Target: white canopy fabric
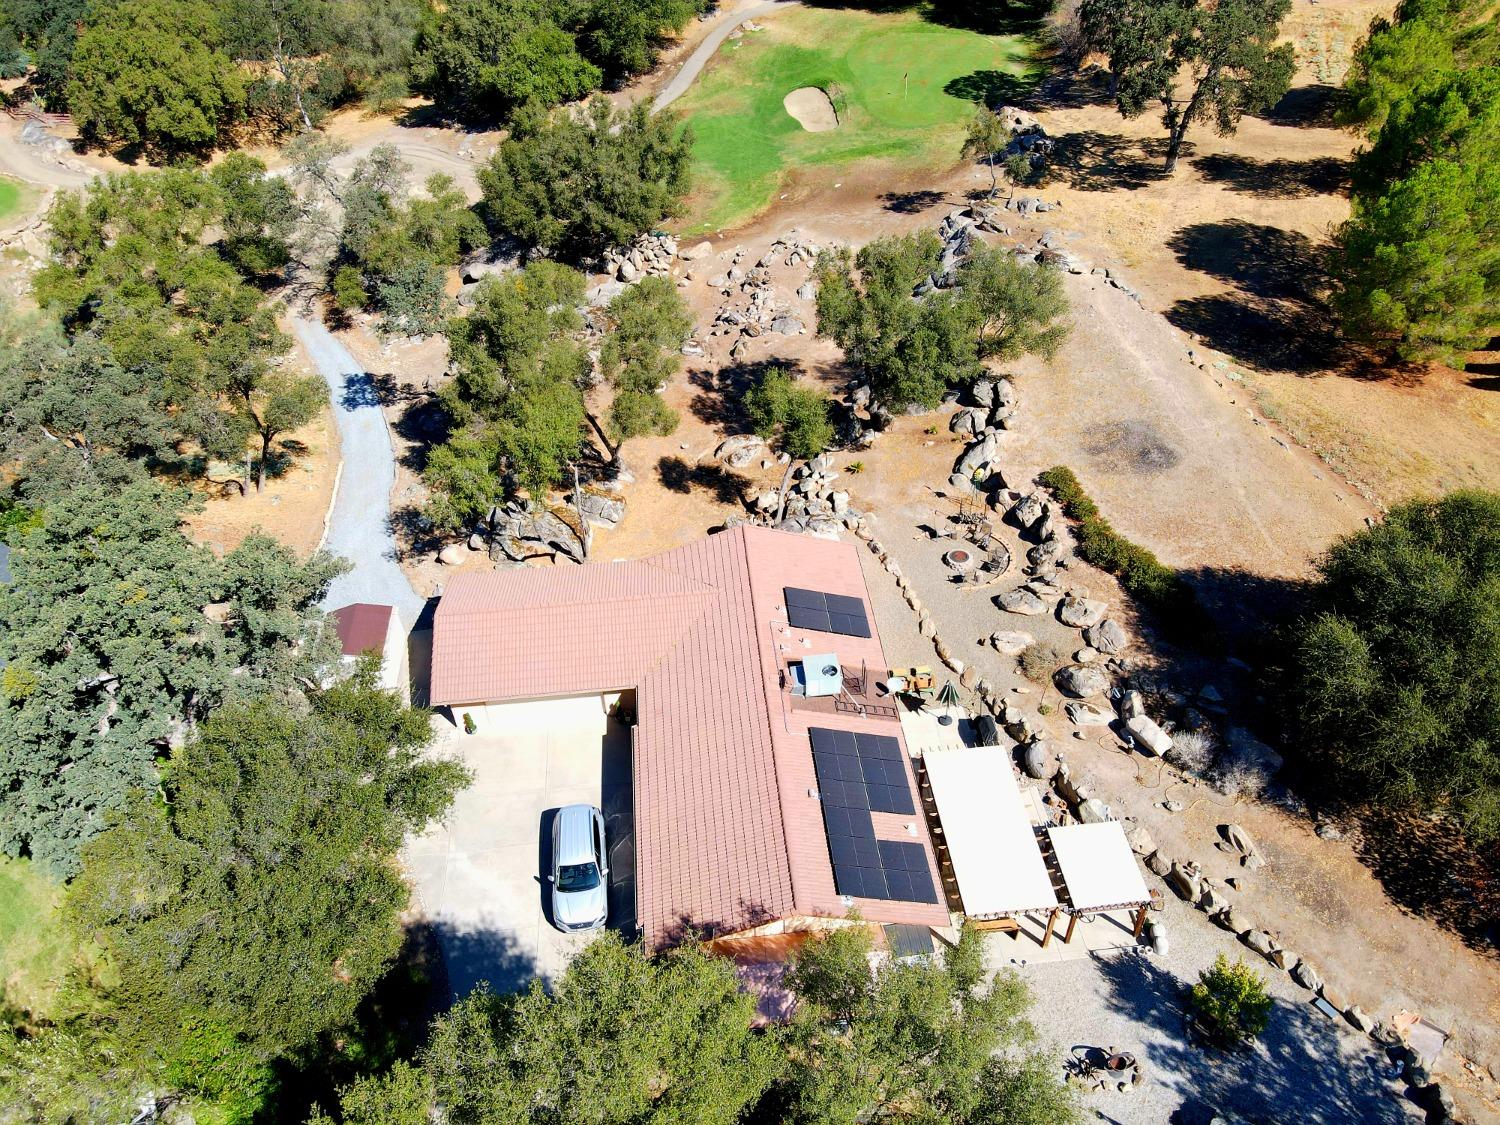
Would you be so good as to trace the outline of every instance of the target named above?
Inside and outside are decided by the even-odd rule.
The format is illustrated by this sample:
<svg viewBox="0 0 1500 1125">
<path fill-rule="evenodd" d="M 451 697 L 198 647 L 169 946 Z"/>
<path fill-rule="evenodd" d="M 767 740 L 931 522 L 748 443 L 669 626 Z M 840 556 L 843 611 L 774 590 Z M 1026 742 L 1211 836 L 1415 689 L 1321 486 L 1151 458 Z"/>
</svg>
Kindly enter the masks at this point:
<svg viewBox="0 0 1500 1125">
<path fill-rule="evenodd" d="M 924 754 L 923 761 L 966 914 L 980 919 L 1056 908 L 1058 901 L 1020 794 L 1007 750 L 996 747 L 933 749 Z"/>
<path fill-rule="evenodd" d="M 1114 820 L 1099 823 L 1079 824 L 1048 828 L 1048 835 L 1062 874 L 1072 909 L 1075 913 L 1102 908 L 1141 904 L 1149 901 L 1149 894 L 1121 824 Z"/>
</svg>

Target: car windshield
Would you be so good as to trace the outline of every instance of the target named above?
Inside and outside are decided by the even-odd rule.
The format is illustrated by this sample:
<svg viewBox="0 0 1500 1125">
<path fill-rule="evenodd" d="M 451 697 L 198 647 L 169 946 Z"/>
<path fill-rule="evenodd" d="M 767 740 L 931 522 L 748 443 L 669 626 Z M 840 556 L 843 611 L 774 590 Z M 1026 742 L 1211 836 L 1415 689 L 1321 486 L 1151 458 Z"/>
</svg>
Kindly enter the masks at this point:
<svg viewBox="0 0 1500 1125">
<path fill-rule="evenodd" d="M 600 875 L 597 867 L 593 862 L 580 864 L 564 865 L 559 868 L 557 884 L 560 890 L 568 892 L 588 891 L 596 888 L 600 882 Z"/>
</svg>

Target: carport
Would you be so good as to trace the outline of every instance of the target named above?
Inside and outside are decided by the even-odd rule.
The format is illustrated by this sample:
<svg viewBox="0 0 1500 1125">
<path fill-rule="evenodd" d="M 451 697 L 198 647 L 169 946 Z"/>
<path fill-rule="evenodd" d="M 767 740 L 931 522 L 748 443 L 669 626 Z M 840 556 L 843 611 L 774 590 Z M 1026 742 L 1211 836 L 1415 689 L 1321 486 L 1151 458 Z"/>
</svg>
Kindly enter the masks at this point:
<svg viewBox="0 0 1500 1125">
<path fill-rule="evenodd" d="M 922 782 L 933 827 L 933 839 L 946 881 L 955 884 L 964 914 L 983 929 L 1018 930 L 1017 915 L 1046 913 L 1047 925 L 1042 945 L 1048 944 L 1060 905 L 1018 787 L 1008 750 L 995 746 L 983 747 L 930 750 L 922 756 Z"/>
</svg>

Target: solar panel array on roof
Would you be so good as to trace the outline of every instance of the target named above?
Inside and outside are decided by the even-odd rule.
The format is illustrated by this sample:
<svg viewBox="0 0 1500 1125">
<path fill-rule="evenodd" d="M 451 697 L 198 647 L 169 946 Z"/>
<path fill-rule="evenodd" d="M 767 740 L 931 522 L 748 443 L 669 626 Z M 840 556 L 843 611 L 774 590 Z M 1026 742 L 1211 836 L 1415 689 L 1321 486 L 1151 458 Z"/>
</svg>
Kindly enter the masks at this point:
<svg viewBox="0 0 1500 1125">
<path fill-rule="evenodd" d="M 898 740 L 891 737 L 811 727 L 810 736 L 836 890 L 846 896 L 938 903 L 922 845 L 901 841 L 878 841 L 874 835 L 871 810 L 912 814 L 915 810 Z"/>
<path fill-rule="evenodd" d="M 870 639 L 871 633 L 863 601 L 858 598 L 790 587 L 784 587 L 784 594 L 786 601 L 789 624 L 793 627 Z"/>
<path fill-rule="evenodd" d="M 910 815 L 916 811 L 899 741 L 889 736 L 812 728 L 810 734 L 820 789 L 840 803 L 876 811 Z"/>
</svg>

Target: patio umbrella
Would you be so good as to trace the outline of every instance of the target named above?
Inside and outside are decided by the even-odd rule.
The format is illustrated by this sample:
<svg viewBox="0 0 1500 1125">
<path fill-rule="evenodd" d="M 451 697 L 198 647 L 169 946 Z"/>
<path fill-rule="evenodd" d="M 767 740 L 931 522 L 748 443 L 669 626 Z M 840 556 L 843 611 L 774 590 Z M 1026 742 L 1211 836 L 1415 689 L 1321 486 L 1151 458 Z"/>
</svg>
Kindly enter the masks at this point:
<svg viewBox="0 0 1500 1125">
<path fill-rule="evenodd" d="M 938 706 L 950 709 L 959 706 L 959 694 L 952 681 L 945 681 L 943 688 L 939 692 L 935 701 Z M 946 725 L 952 723 L 952 715 L 945 710 L 938 718 L 939 724 Z"/>
</svg>

